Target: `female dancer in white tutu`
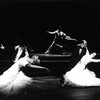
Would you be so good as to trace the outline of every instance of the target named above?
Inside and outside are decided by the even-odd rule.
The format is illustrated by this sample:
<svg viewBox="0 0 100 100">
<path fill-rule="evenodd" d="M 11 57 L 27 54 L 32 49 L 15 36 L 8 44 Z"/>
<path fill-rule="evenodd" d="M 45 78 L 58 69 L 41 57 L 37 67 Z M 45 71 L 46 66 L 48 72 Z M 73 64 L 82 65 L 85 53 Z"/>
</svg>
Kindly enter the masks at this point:
<svg viewBox="0 0 100 100">
<path fill-rule="evenodd" d="M 97 78 L 94 72 L 89 70 L 86 66 L 88 64 L 92 62 L 96 62 L 94 63 L 100 62 L 100 59 L 94 59 L 94 58 L 96 55 L 96 53 L 94 53 L 90 54 L 87 48 L 87 43 L 84 39 L 82 44 L 79 44 L 77 45 L 82 47 L 79 49 L 79 56 L 81 56 L 80 59 L 76 65 L 71 70 L 66 72 L 65 75 L 63 75 L 64 82 L 63 82 L 62 86 L 66 85 L 65 84 L 79 87 L 83 87 L 94 86 L 100 86 L 100 78 Z M 74 60 L 77 59 L 76 57 Z"/>
<path fill-rule="evenodd" d="M 39 66 L 33 65 L 35 62 L 39 62 L 38 56 L 34 56 L 30 58 L 26 47 L 25 50 L 25 56 L 20 58 L 19 58 L 22 52 L 21 50 L 20 52 L 20 46 L 17 48 L 19 48 L 15 61 L 15 63 L 7 70 L 1 75 L 0 76 L 0 92 L 5 95 L 12 95 L 17 94 L 24 88 L 28 85 L 29 85 L 33 84 L 31 83 L 34 82 L 33 78 L 31 78 L 25 75 L 21 70 L 21 68 L 26 66 L 26 65 L 33 68 L 40 68 L 49 70 L 47 68 Z"/>
</svg>

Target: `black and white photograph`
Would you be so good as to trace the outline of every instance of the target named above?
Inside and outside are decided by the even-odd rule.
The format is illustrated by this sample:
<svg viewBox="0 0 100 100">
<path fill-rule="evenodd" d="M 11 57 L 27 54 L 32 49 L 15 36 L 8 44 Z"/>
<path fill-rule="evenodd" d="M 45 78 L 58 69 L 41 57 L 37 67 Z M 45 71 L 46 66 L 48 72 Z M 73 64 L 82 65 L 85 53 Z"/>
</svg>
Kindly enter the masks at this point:
<svg viewBox="0 0 100 100">
<path fill-rule="evenodd" d="M 0 100 L 96 100 L 100 100 L 100 3 L 95 1 L 89 0 L 1 0 L 0 3 Z"/>
</svg>

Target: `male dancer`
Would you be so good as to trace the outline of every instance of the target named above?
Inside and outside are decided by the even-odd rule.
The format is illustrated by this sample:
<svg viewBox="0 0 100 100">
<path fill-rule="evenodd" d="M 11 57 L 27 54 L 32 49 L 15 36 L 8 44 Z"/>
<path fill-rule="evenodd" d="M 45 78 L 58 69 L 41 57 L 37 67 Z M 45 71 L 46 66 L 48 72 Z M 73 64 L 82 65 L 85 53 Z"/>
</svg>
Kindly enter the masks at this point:
<svg viewBox="0 0 100 100">
<path fill-rule="evenodd" d="M 66 52 L 66 49 L 70 47 L 67 47 L 67 44 L 65 43 L 66 41 L 67 40 L 75 42 L 77 42 L 77 40 L 73 38 L 72 39 L 69 35 L 68 37 L 64 32 L 63 33 L 61 29 L 59 29 L 53 32 L 48 31 L 48 33 L 52 34 L 56 34 L 55 35 L 54 39 L 52 43 L 49 47 L 45 53 L 56 53 L 54 52 L 59 53 L 64 54 L 62 53 Z"/>
</svg>

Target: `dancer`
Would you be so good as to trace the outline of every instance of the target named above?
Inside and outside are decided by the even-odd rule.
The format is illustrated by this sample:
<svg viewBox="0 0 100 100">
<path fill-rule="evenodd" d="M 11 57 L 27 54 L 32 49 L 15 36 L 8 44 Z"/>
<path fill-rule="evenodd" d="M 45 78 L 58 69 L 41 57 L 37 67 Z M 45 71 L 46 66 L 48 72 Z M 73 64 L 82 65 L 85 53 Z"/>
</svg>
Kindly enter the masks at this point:
<svg viewBox="0 0 100 100">
<path fill-rule="evenodd" d="M 55 35 L 54 39 L 52 43 L 49 47 L 45 53 L 53 53 L 55 50 L 55 52 L 59 52 L 63 54 L 66 50 L 65 51 L 66 47 L 66 44 L 64 43 L 65 41 L 63 40 L 68 40 L 72 41 L 77 42 L 77 40 L 73 38 L 69 37 L 71 36 L 65 36 L 67 35 L 63 32 L 61 31 L 63 30 L 59 29 L 53 32 L 48 31 L 48 33 L 52 34 L 56 34 Z"/>
<path fill-rule="evenodd" d="M 71 70 L 66 72 L 64 76 L 63 74 L 63 79 L 64 79 L 63 83 L 60 85 L 62 86 L 66 85 L 65 84 L 79 87 L 83 87 L 94 86 L 100 86 L 100 78 L 97 78 L 94 72 L 89 70 L 87 67 L 88 64 L 92 62 L 96 63 L 99 62 L 100 62 L 100 59 L 94 59 L 94 58 L 96 55 L 96 53 L 92 53 L 90 54 L 87 47 L 87 43 L 84 39 L 82 44 L 78 44 L 78 46 L 81 46 L 79 50 L 79 56 L 77 56 L 77 58 L 74 58 L 76 59 L 78 58 L 79 59 L 80 59 L 78 63 L 76 63 L 76 64 Z"/>
<path fill-rule="evenodd" d="M 27 86 L 32 84 L 34 82 L 33 78 L 27 76 L 22 72 L 21 68 L 24 67 L 29 66 L 27 67 L 37 68 L 49 70 L 47 68 L 35 65 L 32 65 L 36 62 L 40 62 L 37 55 L 36 57 L 35 55 L 30 58 L 28 52 L 26 48 L 25 49 L 25 56 L 20 58 L 17 58 L 16 62 L 7 70 L 1 75 L 0 76 L 0 93 L 1 93 L 7 96 L 10 95 L 14 95 L 20 93 L 18 92 L 22 92 L 20 91 Z M 20 54 L 23 52 L 19 50 L 21 49 L 19 49 L 18 53 L 19 52 L 22 52 L 17 54 L 19 55 Z"/>
</svg>

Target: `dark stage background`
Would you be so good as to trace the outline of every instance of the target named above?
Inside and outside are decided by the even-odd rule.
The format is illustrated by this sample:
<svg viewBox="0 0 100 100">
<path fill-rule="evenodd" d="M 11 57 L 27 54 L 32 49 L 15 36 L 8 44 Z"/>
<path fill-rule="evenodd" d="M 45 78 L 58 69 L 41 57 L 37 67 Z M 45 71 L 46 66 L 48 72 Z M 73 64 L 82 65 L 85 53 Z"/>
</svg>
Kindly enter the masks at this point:
<svg viewBox="0 0 100 100">
<path fill-rule="evenodd" d="M 88 43 L 89 50 L 92 52 L 95 51 L 99 53 L 100 51 L 100 46 L 99 48 L 100 42 L 100 6 L 98 2 L 84 1 L 80 1 L 82 0 L 77 1 L 63 0 L 64 1 L 56 0 L 46 0 L 42 0 L 40 1 L 36 0 L 34 1 L 30 0 L 16 1 L 18 0 L 10 1 L 5 0 L 0 2 L 0 35 L 1 43 L 3 43 L 7 45 L 14 45 L 15 41 L 18 39 L 22 39 L 26 44 L 30 44 L 33 49 L 37 52 L 41 53 L 45 52 L 51 43 L 54 37 L 55 36 L 51 35 L 45 31 L 55 31 L 60 26 L 61 26 L 63 31 L 68 35 L 79 40 L 86 39 Z"/>
</svg>

